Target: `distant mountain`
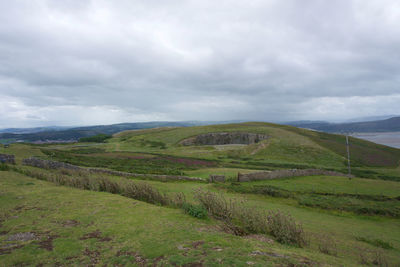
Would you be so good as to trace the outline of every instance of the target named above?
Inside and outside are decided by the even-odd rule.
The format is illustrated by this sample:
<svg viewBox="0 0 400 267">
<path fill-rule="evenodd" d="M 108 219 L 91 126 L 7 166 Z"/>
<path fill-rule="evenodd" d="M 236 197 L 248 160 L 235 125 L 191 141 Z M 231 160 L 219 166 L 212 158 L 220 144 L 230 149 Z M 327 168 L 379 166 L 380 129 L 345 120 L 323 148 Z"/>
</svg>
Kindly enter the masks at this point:
<svg viewBox="0 0 400 267">
<path fill-rule="evenodd" d="M 367 132 L 395 132 L 400 131 L 400 117 L 394 117 L 387 119 L 383 120 L 367 121 L 363 122 L 341 123 L 316 122 L 299 122 L 287 123 L 287 125 L 316 130 L 326 132 L 338 133 Z"/>
<path fill-rule="evenodd" d="M 380 116 L 372 116 L 362 117 L 354 118 L 344 121 L 340 122 L 343 123 L 362 122 L 376 121 L 389 119 L 395 117 L 399 117 L 399 115 L 382 115 Z"/>
<path fill-rule="evenodd" d="M 65 130 L 74 127 L 60 126 L 47 126 L 49 127 L 44 127 L 26 128 L 12 128 L 0 129 L 0 133 L 9 133 L 20 134 L 35 133 L 47 131 L 56 131 Z"/>
<path fill-rule="evenodd" d="M 43 131 L 27 133 L 0 133 L 0 143 L 25 142 L 54 142 L 58 141 L 62 142 L 69 141 L 76 141 L 80 139 L 78 138 L 91 136 L 102 133 L 105 134 L 113 134 L 121 131 L 139 129 L 143 129 L 161 127 L 180 127 L 201 125 L 200 123 L 192 122 L 146 122 L 142 123 L 124 123 L 109 125 L 103 125 L 79 127 L 71 128 L 64 130 L 47 129 Z"/>
</svg>

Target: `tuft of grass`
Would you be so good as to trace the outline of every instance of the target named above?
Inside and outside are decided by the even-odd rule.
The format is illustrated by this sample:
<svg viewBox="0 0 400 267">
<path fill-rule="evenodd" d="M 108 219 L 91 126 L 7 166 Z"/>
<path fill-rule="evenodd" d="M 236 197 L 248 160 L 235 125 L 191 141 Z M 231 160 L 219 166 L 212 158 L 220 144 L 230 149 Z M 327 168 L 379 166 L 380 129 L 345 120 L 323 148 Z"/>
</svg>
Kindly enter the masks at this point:
<svg viewBox="0 0 400 267">
<path fill-rule="evenodd" d="M 296 223 L 294 219 L 289 215 L 285 214 L 279 210 L 274 212 L 269 212 L 268 217 L 268 224 L 271 235 L 275 237 L 278 242 L 286 244 L 293 244 L 302 247 L 307 244 L 305 234 L 301 224 Z"/>
<path fill-rule="evenodd" d="M 331 235 L 328 235 L 326 234 L 320 237 L 318 247 L 319 251 L 323 253 L 328 255 L 337 256 L 337 242 L 333 239 Z"/>
</svg>

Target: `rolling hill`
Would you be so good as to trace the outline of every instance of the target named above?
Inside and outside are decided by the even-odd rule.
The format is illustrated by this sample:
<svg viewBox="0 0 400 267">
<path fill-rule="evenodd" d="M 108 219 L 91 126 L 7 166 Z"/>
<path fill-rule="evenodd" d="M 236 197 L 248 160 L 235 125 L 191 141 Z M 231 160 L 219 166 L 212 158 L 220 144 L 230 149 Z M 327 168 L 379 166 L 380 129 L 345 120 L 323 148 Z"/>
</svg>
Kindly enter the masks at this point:
<svg viewBox="0 0 400 267">
<path fill-rule="evenodd" d="M 16 143 L 6 147 L 0 145 L 0 153 L 15 155 L 16 164 L 0 164 L 1 207 L 0 218 L 0 265 L 125 266 L 361 266 L 398 266 L 400 255 L 400 150 L 350 137 L 353 178 L 345 175 L 313 174 L 297 177 L 288 176 L 254 181 L 242 181 L 238 179 L 239 174 L 289 172 L 298 169 L 316 168 L 322 170 L 346 171 L 345 136 L 307 130 L 290 126 L 258 122 L 228 124 L 186 127 L 170 127 L 130 130 L 117 133 L 103 143 L 77 143 L 37 145 Z M 225 181 L 208 182 L 209 175 L 224 175 Z"/>
</svg>

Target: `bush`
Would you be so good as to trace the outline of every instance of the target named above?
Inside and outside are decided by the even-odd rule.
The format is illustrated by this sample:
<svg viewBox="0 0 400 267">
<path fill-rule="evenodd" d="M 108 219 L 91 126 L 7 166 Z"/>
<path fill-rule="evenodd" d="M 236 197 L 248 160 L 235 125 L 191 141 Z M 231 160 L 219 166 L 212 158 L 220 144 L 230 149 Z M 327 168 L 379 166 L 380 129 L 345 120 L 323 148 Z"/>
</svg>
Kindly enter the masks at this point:
<svg viewBox="0 0 400 267">
<path fill-rule="evenodd" d="M 8 165 L 4 163 L 0 163 L 0 171 L 8 171 L 10 169 Z"/>
<path fill-rule="evenodd" d="M 300 224 L 296 224 L 293 218 L 280 212 L 270 212 L 267 216 L 264 212 L 253 207 L 248 206 L 245 201 L 232 200 L 232 199 L 227 200 L 223 195 L 199 189 L 195 190 L 195 198 L 205 207 L 209 214 L 218 219 L 223 221 L 228 229 L 235 234 L 240 235 L 252 233 L 270 234 L 276 238 L 279 243 L 292 244 L 302 247 L 306 244 L 305 235 L 301 225 Z"/>
<path fill-rule="evenodd" d="M 130 181 L 125 183 L 122 189 L 122 195 L 135 199 L 154 204 L 164 205 L 163 206 L 169 205 L 172 203 L 171 199 L 166 195 L 161 193 L 150 185 L 146 183 L 135 183 Z"/>
<path fill-rule="evenodd" d="M 184 203 L 182 206 L 182 207 L 185 212 L 186 213 L 196 218 L 203 219 L 207 218 L 207 210 L 201 205 L 195 205 L 188 203 Z"/>
<path fill-rule="evenodd" d="M 337 248 L 336 241 L 329 235 L 323 235 L 319 240 L 319 246 L 318 244 L 319 251 L 325 254 L 330 255 L 337 256 Z"/>
<path fill-rule="evenodd" d="M 231 200 L 227 201 L 222 194 L 218 194 L 208 191 L 204 191 L 199 189 L 194 192 L 194 197 L 205 207 L 209 214 L 220 220 L 230 222 L 233 220 L 235 209 L 235 202 Z"/>
<path fill-rule="evenodd" d="M 35 171 L 26 169 L 14 168 L 15 171 L 37 179 L 52 182 L 58 185 L 63 185 L 86 190 L 107 192 L 115 194 L 120 194 L 127 197 L 139 200 L 153 204 L 165 205 L 169 205 L 174 202 L 166 195 L 160 193 L 157 189 L 146 183 L 138 183 L 131 181 L 117 181 L 103 177 L 89 177 L 91 176 L 77 177 L 64 175 L 57 173 L 51 173 Z"/>
<path fill-rule="evenodd" d="M 306 244 L 305 234 L 301 225 L 296 223 L 292 217 L 283 213 L 279 211 L 273 212 L 269 212 L 268 217 L 268 222 L 269 230 L 272 236 L 276 238 L 278 242 L 286 244 L 293 244 L 303 248 Z"/>
</svg>

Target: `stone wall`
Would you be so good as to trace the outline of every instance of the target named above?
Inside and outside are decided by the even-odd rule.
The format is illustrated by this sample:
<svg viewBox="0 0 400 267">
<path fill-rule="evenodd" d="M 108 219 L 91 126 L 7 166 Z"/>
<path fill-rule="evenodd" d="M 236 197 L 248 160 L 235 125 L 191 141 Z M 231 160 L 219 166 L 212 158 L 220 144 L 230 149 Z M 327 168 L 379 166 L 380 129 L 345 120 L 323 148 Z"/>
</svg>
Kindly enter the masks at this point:
<svg viewBox="0 0 400 267">
<path fill-rule="evenodd" d="M 238 144 L 247 144 L 245 145 L 257 143 L 268 138 L 268 136 L 266 135 L 250 133 L 236 132 L 225 133 L 223 132 L 221 133 L 213 133 L 201 134 L 197 136 L 186 139 L 180 142 L 182 143 L 180 144 L 188 146 L 191 145 L 217 145 Z"/>
<path fill-rule="evenodd" d="M 223 175 L 210 175 L 209 178 L 209 182 L 213 183 L 214 182 L 225 182 L 225 176 Z"/>
<path fill-rule="evenodd" d="M 96 168 L 84 168 L 74 165 L 62 162 L 40 159 L 32 157 L 31 158 L 25 159 L 21 162 L 25 165 L 41 168 L 48 169 L 66 169 L 73 170 L 86 171 L 94 173 L 102 173 L 110 175 L 120 176 L 127 177 L 139 177 L 152 179 L 162 181 L 203 181 L 203 179 L 195 177 L 168 175 L 143 174 L 132 173 L 116 171 L 104 169 Z"/>
<path fill-rule="evenodd" d="M 39 159 L 34 157 L 30 157 L 32 158 L 23 159 L 22 164 L 40 168 L 49 169 L 63 169 L 78 170 L 82 169 L 80 167 L 70 164 L 62 162 L 53 161 L 49 160 Z"/>
<path fill-rule="evenodd" d="M 16 164 L 15 163 L 15 157 L 14 155 L 4 154 L 0 154 L 0 163 Z"/>
<path fill-rule="evenodd" d="M 347 176 L 349 175 L 338 172 L 318 169 L 290 169 L 288 170 L 280 170 L 268 172 L 258 172 L 250 173 L 246 174 L 238 173 L 238 182 L 256 181 L 260 180 L 264 180 L 284 178 L 288 177 L 309 176 L 319 175 L 334 176 Z"/>
</svg>

